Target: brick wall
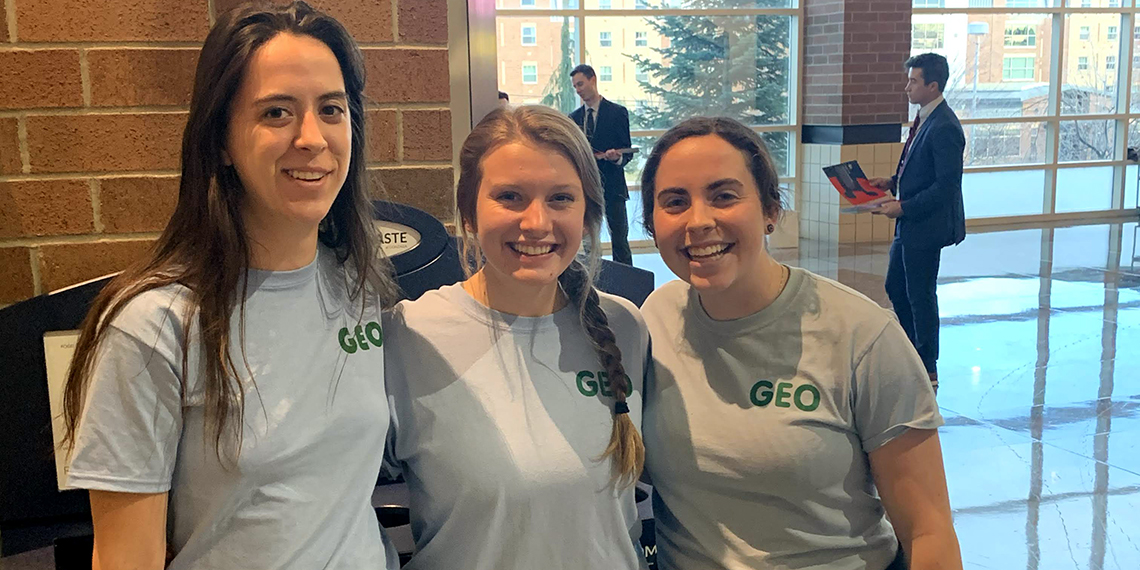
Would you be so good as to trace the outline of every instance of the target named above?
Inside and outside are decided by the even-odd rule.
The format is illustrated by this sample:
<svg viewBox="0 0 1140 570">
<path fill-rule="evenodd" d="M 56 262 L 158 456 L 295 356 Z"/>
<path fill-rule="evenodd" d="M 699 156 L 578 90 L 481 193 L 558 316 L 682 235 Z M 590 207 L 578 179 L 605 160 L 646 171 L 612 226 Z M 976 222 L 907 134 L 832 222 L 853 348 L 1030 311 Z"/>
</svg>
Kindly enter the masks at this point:
<svg viewBox="0 0 1140 570">
<path fill-rule="evenodd" d="M 902 90 L 906 80 L 903 64 L 909 55 L 911 36 L 911 0 L 805 0 L 805 35 L 804 104 L 803 123 L 810 125 L 862 125 L 904 122 L 907 106 Z"/>
<path fill-rule="evenodd" d="M 5 0 L 0 3 L 0 306 L 121 269 L 144 253 L 171 215 L 177 195 L 181 132 L 184 127 L 198 50 L 216 15 L 239 4 L 240 0 Z M 364 48 L 368 71 L 370 169 L 373 179 L 382 181 L 392 199 L 418 206 L 447 221 L 453 212 L 446 0 L 309 0 L 344 22 Z"/>
</svg>

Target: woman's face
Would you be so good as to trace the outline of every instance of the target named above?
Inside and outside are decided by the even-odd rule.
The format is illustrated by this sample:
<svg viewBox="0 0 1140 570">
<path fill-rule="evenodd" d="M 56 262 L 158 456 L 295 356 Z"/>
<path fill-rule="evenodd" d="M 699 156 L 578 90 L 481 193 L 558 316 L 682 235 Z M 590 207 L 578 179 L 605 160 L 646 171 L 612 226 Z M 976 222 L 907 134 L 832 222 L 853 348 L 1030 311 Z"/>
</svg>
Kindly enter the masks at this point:
<svg viewBox="0 0 1140 570">
<path fill-rule="evenodd" d="M 475 219 L 468 221 L 486 260 L 484 271 L 488 287 L 493 287 L 495 282 L 516 286 L 522 284 L 537 286 L 553 285 L 564 270 L 571 264 L 583 238 L 586 202 L 581 181 L 572 162 L 556 151 L 520 141 L 500 146 L 484 157 L 481 164 L 482 174 L 475 205 Z"/>
<path fill-rule="evenodd" d="M 666 265 L 680 278 L 689 283 L 702 294 L 747 293 L 758 286 L 765 249 L 765 227 L 775 219 L 765 215 L 759 192 L 743 153 L 716 134 L 686 138 L 675 144 L 663 155 L 656 175 L 653 208 L 653 220 L 657 246 Z"/>
<path fill-rule="evenodd" d="M 325 44 L 311 37 L 281 33 L 254 52 L 231 107 L 226 144 L 226 159 L 236 170 L 245 191 L 243 214 L 248 227 L 253 230 L 294 226 L 303 231 L 314 231 L 329 210 L 348 174 L 351 152 L 351 124 L 345 85 L 337 58 Z"/>
</svg>

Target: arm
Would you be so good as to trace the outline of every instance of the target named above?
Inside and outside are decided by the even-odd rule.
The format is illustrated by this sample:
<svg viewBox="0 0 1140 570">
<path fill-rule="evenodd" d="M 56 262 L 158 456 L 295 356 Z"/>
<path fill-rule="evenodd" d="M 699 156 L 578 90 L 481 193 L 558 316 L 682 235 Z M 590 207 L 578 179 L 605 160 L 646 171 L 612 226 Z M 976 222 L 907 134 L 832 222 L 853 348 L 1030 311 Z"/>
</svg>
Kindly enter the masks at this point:
<svg viewBox="0 0 1140 570">
<path fill-rule="evenodd" d="M 632 145 L 630 131 L 630 127 L 628 110 L 623 107 L 619 107 L 620 111 L 620 119 L 618 137 L 619 146 L 614 148 L 630 148 Z M 619 165 L 623 167 L 632 160 L 633 155 L 629 153 L 623 153 L 620 158 Z"/>
<path fill-rule="evenodd" d="M 168 493 L 143 494 L 139 493 L 125 493 L 93 490 L 89 493 L 95 534 L 95 544 L 92 557 L 92 570 L 160 570 L 166 566 L 166 520 L 168 500 Z"/>
<path fill-rule="evenodd" d="M 930 144 L 935 145 L 934 160 L 935 183 L 901 203 L 903 217 L 924 217 L 947 203 L 961 193 L 961 179 L 963 167 L 964 139 L 952 124 L 944 124 L 930 134 Z"/>
<path fill-rule="evenodd" d="M 914 570 L 943 569 L 961 570 L 962 564 L 957 538 L 953 527 L 939 440 L 937 430 L 909 429 L 901 435 L 869 453 L 871 471 L 883 504 L 907 556 L 910 568 Z"/>
</svg>

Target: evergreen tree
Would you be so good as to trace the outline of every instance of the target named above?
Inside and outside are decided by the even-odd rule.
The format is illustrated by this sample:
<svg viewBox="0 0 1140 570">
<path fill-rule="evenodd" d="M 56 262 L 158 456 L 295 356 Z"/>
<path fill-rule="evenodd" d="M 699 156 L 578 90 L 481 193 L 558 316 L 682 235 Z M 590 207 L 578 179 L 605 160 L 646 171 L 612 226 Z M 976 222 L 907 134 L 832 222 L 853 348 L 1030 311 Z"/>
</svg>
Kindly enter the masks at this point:
<svg viewBox="0 0 1140 570">
<path fill-rule="evenodd" d="M 563 18 L 561 33 L 561 42 L 562 56 L 558 66 L 552 74 L 548 83 L 544 89 L 541 104 L 552 107 L 567 115 L 575 110 L 579 106 L 578 96 L 572 85 L 570 74 L 574 67 L 573 58 L 575 47 L 571 40 L 569 23 L 571 18 Z"/>
<path fill-rule="evenodd" d="M 638 82 L 648 97 L 647 103 L 630 109 L 634 128 L 665 129 L 686 118 L 703 115 L 728 116 L 750 125 L 785 124 L 789 121 L 789 93 L 791 29 L 790 17 L 759 15 L 755 16 L 659 16 L 647 18 L 647 23 L 667 40 L 665 47 L 653 48 L 656 56 L 627 55 L 650 79 Z M 699 9 L 750 8 L 773 4 L 766 0 L 686 0 L 685 7 Z M 784 164 L 787 154 L 787 136 L 765 137 L 777 163 Z"/>
</svg>

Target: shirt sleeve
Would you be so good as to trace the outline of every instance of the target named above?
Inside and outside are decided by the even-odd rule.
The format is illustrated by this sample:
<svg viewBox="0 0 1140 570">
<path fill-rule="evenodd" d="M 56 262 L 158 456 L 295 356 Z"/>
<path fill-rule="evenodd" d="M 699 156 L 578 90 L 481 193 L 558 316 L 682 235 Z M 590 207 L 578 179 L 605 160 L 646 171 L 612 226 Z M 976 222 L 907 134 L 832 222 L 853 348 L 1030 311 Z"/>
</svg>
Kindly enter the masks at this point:
<svg viewBox="0 0 1140 570">
<path fill-rule="evenodd" d="M 98 347 L 68 473 L 68 486 L 72 488 L 139 493 L 169 492 L 183 424 L 180 369 L 182 363 L 172 363 L 168 353 L 157 348 L 158 341 L 147 343 L 112 325 L 108 327 Z"/>
<path fill-rule="evenodd" d="M 399 428 L 398 397 L 394 392 L 402 391 L 402 367 L 403 361 L 399 352 L 393 344 L 398 344 L 399 331 L 398 324 L 403 321 L 397 313 L 401 309 L 398 307 L 382 313 L 382 328 L 385 335 L 384 352 L 384 379 L 389 407 L 389 416 L 390 420 L 385 444 L 383 460 L 380 474 L 382 478 L 396 481 L 403 473 L 403 467 L 396 455 L 397 436 Z"/>
<path fill-rule="evenodd" d="M 893 318 L 886 325 L 855 365 L 853 393 L 856 429 L 865 451 L 870 453 L 910 429 L 935 429 L 943 424 L 925 368 L 901 327 Z"/>
</svg>

